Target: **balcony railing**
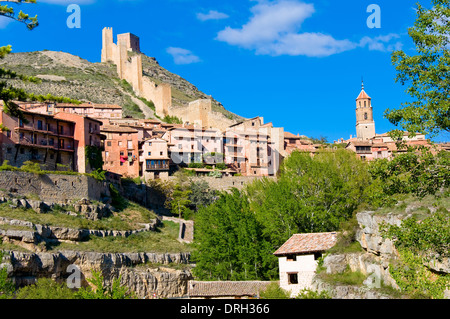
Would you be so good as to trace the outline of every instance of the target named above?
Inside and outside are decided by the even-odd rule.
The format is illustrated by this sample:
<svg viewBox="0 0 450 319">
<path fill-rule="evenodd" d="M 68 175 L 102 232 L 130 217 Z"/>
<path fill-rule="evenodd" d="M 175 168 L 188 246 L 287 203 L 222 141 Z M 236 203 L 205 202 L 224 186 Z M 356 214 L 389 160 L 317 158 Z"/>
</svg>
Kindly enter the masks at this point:
<svg viewBox="0 0 450 319">
<path fill-rule="evenodd" d="M 44 140 L 42 140 L 38 142 L 33 141 L 26 137 L 22 137 L 24 138 L 19 138 L 19 144 L 21 145 L 33 147 L 44 148 L 55 150 L 68 151 L 73 152 L 74 150 L 73 146 L 71 145 L 58 146 L 56 143 L 52 145 L 51 145 Z"/>
<path fill-rule="evenodd" d="M 164 164 L 166 165 L 160 164 L 162 165 L 158 165 L 154 164 L 156 165 L 146 165 L 146 170 L 169 170 L 169 164 Z"/>
</svg>

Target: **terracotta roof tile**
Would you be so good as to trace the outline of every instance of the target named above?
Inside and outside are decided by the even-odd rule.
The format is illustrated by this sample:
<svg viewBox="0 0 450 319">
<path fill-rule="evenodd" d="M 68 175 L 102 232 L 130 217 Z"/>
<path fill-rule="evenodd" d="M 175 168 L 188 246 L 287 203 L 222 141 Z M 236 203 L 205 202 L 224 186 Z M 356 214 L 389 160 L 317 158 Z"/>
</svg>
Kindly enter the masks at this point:
<svg viewBox="0 0 450 319">
<path fill-rule="evenodd" d="M 358 97 L 357 96 L 357 100 L 360 99 L 371 99 L 368 95 L 364 90 L 364 89 L 362 90 L 361 91 Z"/>
<path fill-rule="evenodd" d="M 267 285 L 271 283 L 270 281 L 190 281 L 189 284 L 189 293 L 188 291 L 190 297 L 220 297 L 243 296 L 256 296 L 259 292 L 264 290 Z"/>
<path fill-rule="evenodd" d="M 282 255 L 300 253 L 314 252 L 319 251 L 324 251 L 334 246 L 336 242 L 337 238 L 337 232 L 328 232 L 326 233 L 317 233 L 295 234 L 284 243 L 278 250 L 274 252 L 274 255 Z"/>
</svg>

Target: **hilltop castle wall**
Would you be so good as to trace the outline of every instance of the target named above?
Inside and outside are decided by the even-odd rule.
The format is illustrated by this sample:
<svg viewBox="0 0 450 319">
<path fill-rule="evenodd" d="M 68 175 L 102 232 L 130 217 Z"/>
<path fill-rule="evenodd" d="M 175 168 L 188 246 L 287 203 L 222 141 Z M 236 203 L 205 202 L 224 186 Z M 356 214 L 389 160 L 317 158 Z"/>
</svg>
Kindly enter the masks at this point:
<svg viewBox="0 0 450 319">
<path fill-rule="evenodd" d="M 163 117 L 167 115 L 176 116 L 180 118 L 185 122 L 193 124 L 199 124 L 205 127 L 215 127 L 223 130 L 236 122 L 227 118 L 221 113 L 212 111 L 210 99 L 201 99 L 191 102 L 186 106 L 172 106 L 172 93 L 171 86 L 166 83 L 157 84 L 147 77 L 143 77 L 142 58 L 140 54 L 129 57 L 128 51 L 140 53 L 140 46 L 138 37 L 130 33 L 121 34 L 117 35 L 117 45 L 113 40 L 113 32 L 112 28 L 105 27 L 102 32 L 102 50 L 101 61 L 106 62 L 110 61 L 116 64 L 119 78 L 129 82 L 136 94 L 154 103 L 156 115 Z"/>
<path fill-rule="evenodd" d="M 149 79 L 143 76 L 142 63 L 142 59 L 140 55 L 136 55 L 131 57 L 127 56 L 129 51 L 140 53 L 140 46 L 138 37 L 129 33 L 121 34 L 117 35 L 117 45 L 113 40 L 113 29 L 105 27 L 102 32 L 102 44 L 103 42 L 101 61 L 106 62 L 110 61 L 116 64 L 119 78 L 125 80 L 130 83 L 137 95 L 143 97 L 148 100 L 153 102 L 155 106 L 156 114 L 162 117 L 169 114 L 168 109 L 172 106 L 171 89 L 170 85 L 165 83 L 158 85 Z"/>
</svg>

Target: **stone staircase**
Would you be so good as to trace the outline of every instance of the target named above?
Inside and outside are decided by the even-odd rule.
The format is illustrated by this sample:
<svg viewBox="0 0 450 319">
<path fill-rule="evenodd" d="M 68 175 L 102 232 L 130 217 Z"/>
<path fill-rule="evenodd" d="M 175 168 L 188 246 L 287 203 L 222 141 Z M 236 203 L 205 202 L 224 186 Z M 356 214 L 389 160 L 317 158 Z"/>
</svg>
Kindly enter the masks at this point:
<svg viewBox="0 0 450 319">
<path fill-rule="evenodd" d="M 180 225 L 179 230 L 179 234 L 178 238 L 179 242 L 192 243 L 194 239 L 194 221 L 181 219 L 179 218 L 174 217 L 162 216 L 163 221 L 164 220 L 168 220 L 179 224 Z"/>
</svg>

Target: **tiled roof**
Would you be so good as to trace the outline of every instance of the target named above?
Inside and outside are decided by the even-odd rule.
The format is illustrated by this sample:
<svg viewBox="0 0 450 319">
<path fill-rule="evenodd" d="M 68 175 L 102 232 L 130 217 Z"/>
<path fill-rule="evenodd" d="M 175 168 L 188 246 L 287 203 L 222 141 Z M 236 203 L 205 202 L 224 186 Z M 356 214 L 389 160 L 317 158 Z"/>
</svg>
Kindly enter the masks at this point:
<svg viewBox="0 0 450 319">
<path fill-rule="evenodd" d="M 274 255 L 282 255 L 300 253 L 314 252 L 319 251 L 324 251 L 334 246 L 336 242 L 337 238 L 337 232 L 328 232 L 326 233 L 317 233 L 295 234 L 284 243 L 278 250 L 274 252 Z"/>
<path fill-rule="evenodd" d="M 360 99 L 371 99 L 364 90 L 365 89 L 361 90 L 361 91 L 358 97 L 357 96 L 357 100 Z"/>
<path fill-rule="evenodd" d="M 114 125 L 105 125 L 101 127 L 101 131 L 104 132 L 111 132 L 128 133 L 137 133 L 137 130 L 134 129 L 130 127 Z"/>
<path fill-rule="evenodd" d="M 246 296 L 255 296 L 261 291 L 265 290 L 266 286 L 272 282 L 269 281 L 189 281 L 189 289 L 188 293 L 190 297 L 223 297 Z"/>
</svg>

